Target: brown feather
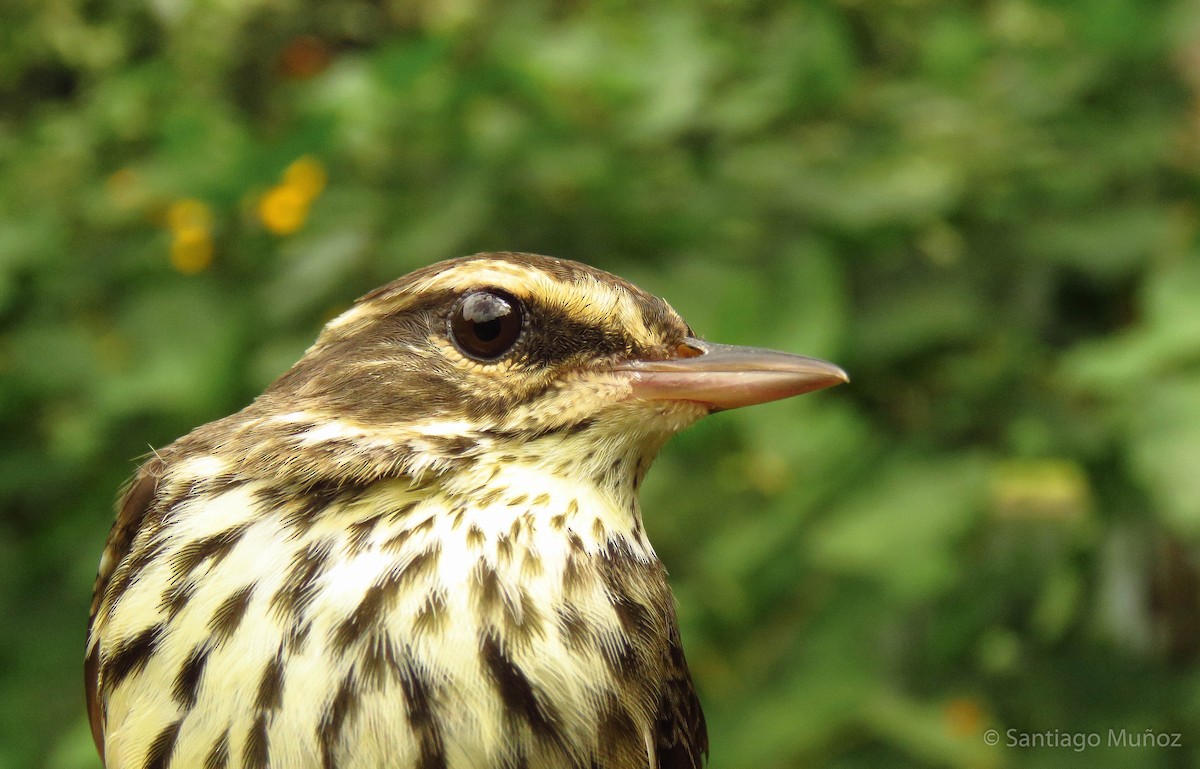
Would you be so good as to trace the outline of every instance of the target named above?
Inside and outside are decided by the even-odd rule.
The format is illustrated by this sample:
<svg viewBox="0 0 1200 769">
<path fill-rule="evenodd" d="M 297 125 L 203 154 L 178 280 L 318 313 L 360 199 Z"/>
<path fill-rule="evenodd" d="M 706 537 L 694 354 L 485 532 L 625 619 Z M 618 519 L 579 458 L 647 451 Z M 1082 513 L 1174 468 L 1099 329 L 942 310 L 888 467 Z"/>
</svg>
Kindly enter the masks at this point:
<svg viewBox="0 0 1200 769">
<path fill-rule="evenodd" d="M 664 685 L 656 721 L 656 746 L 659 769 L 701 769 L 708 755 L 708 740 L 705 720 L 684 655 L 677 623 L 672 615 L 670 624 L 670 642 L 664 663 Z"/>
<path fill-rule="evenodd" d="M 122 496 L 115 521 L 106 544 L 105 553 L 95 583 L 88 624 L 89 635 L 115 568 L 128 552 L 157 494 L 158 483 L 163 471 L 163 462 L 156 457 L 141 466 Z M 99 645 L 95 644 L 86 658 L 84 668 L 85 692 L 92 735 L 102 760 L 104 755 L 104 713 L 101 699 Z"/>
</svg>

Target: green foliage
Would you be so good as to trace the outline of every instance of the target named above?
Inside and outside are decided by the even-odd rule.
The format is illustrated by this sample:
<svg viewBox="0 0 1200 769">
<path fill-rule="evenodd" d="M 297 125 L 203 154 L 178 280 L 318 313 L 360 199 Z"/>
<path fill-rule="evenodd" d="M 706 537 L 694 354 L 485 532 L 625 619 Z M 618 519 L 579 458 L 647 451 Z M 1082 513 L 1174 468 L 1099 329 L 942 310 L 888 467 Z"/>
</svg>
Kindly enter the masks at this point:
<svg viewBox="0 0 1200 769">
<path fill-rule="evenodd" d="M 846 366 L 855 382 L 827 393 L 713 418 L 671 443 L 644 492 L 650 534 L 673 573 L 690 660 L 710 716 L 714 767 L 1170 767 L 1200 764 L 1200 642 L 1200 283 L 1196 199 L 1200 154 L 1200 13 L 1188 2 L 1005 0 L 989 3 L 505 3 L 241 2 L 17 0 L 0 11 L 0 612 L 0 766 L 95 767 L 78 685 L 89 588 L 119 485 L 147 450 L 243 405 L 301 354 L 321 324 L 360 293 L 425 263 L 480 250 L 528 250 L 578 259 L 619 273 L 670 300 L 707 338 L 819 354 Z M 987 728 L 1025 732 L 1184 732 L 1181 749 L 987 747 Z"/>
</svg>

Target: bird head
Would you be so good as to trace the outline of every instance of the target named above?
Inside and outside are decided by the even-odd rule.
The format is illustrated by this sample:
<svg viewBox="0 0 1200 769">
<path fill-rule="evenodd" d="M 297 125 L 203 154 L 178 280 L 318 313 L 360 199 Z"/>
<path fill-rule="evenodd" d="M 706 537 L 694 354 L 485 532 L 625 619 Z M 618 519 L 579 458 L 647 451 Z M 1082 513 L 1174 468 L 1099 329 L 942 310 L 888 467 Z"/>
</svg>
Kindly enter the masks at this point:
<svg viewBox="0 0 1200 769">
<path fill-rule="evenodd" d="M 412 474 L 438 470 L 483 454 L 562 450 L 572 436 L 615 455 L 653 456 L 666 438 L 712 411 L 768 401 L 848 381 L 844 371 L 822 360 L 764 350 L 720 345 L 701 340 L 666 302 L 611 274 L 569 261 L 527 254 L 489 253 L 437 263 L 371 292 L 330 323 L 300 361 L 273 384 L 250 411 L 269 414 L 271 424 L 288 436 L 288 456 L 301 456 L 300 448 L 341 458 L 355 476 L 377 475 L 380 464 Z"/>
</svg>

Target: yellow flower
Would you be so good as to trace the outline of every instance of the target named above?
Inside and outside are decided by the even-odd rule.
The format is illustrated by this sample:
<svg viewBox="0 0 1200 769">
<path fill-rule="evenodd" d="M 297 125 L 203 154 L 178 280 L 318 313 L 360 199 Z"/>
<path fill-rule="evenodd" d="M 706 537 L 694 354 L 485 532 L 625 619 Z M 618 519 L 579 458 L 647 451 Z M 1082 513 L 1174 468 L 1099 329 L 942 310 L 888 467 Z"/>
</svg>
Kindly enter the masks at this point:
<svg viewBox="0 0 1200 769">
<path fill-rule="evenodd" d="M 950 700 L 943 705 L 942 711 L 946 732 L 955 737 L 968 737 L 976 735 L 980 732 L 987 717 L 983 704 L 979 700 L 969 697 L 958 697 Z"/>
<path fill-rule="evenodd" d="M 213 224 L 213 218 L 211 210 L 207 204 L 197 199 L 191 198 L 184 198 L 171 203 L 166 214 L 167 226 L 175 233 L 188 229 L 197 229 L 207 231 L 211 231 Z"/>
<path fill-rule="evenodd" d="M 307 218 L 310 199 L 294 186 L 282 184 L 272 188 L 261 198 L 258 208 L 258 215 L 264 226 L 276 235 L 289 235 L 299 230 Z"/>
<path fill-rule="evenodd" d="M 206 229 L 195 227 L 183 227 L 175 230 L 170 249 L 170 258 L 172 266 L 181 273 L 189 275 L 201 272 L 211 264 L 213 256 L 213 243 L 210 232 Z"/>
<path fill-rule="evenodd" d="M 283 185 L 292 187 L 307 197 L 310 201 L 319 195 L 326 183 L 327 177 L 323 166 L 315 158 L 306 155 L 296 160 L 285 169 L 283 176 Z"/>
<path fill-rule="evenodd" d="M 209 205 L 195 198 L 184 198 L 172 202 L 168 207 L 166 213 L 166 224 L 172 235 L 170 250 L 170 262 L 177 271 L 189 275 L 199 273 L 211 265 L 213 257 L 213 215 Z"/>
<path fill-rule="evenodd" d="M 302 228 L 307 218 L 311 204 L 324 188 L 327 178 L 323 166 L 312 156 L 303 156 L 288 166 L 283 173 L 281 182 L 266 192 L 259 200 L 257 211 L 259 219 L 267 229 L 277 235 L 289 235 Z"/>
</svg>

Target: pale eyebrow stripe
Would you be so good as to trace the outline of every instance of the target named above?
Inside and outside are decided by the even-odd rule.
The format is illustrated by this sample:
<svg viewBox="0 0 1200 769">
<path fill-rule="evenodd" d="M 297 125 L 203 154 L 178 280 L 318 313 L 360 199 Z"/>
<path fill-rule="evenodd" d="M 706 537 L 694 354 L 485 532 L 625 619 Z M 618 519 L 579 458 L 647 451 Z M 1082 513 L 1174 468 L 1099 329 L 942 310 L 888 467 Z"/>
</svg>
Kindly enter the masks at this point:
<svg viewBox="0 0 1200 769">
<path fill-rule="evenodd" d="M 374 300 L 357 304 L 327 324 L 324 331 L 331 332 L 367 323 L 374 318 L 402 310 L 423 294 L 445 291 L 460 291 L 483 286 L 494 286 L 508 291 L 519 298 L 536 301 L 552 310 L 560 308 L 574 319 L 584 324 L 603 327 L 616 323 L 632 332 L 636 338 L 648 340 L 654 338 L 634 297 L 620 286 L 609 285 L 588 274 L 579 282 L 564 282 L 536 268 L 498 260 L 479 260 L 456 266 L 418 281 L 408 290 L 384 301 Z"/>
</svg>

